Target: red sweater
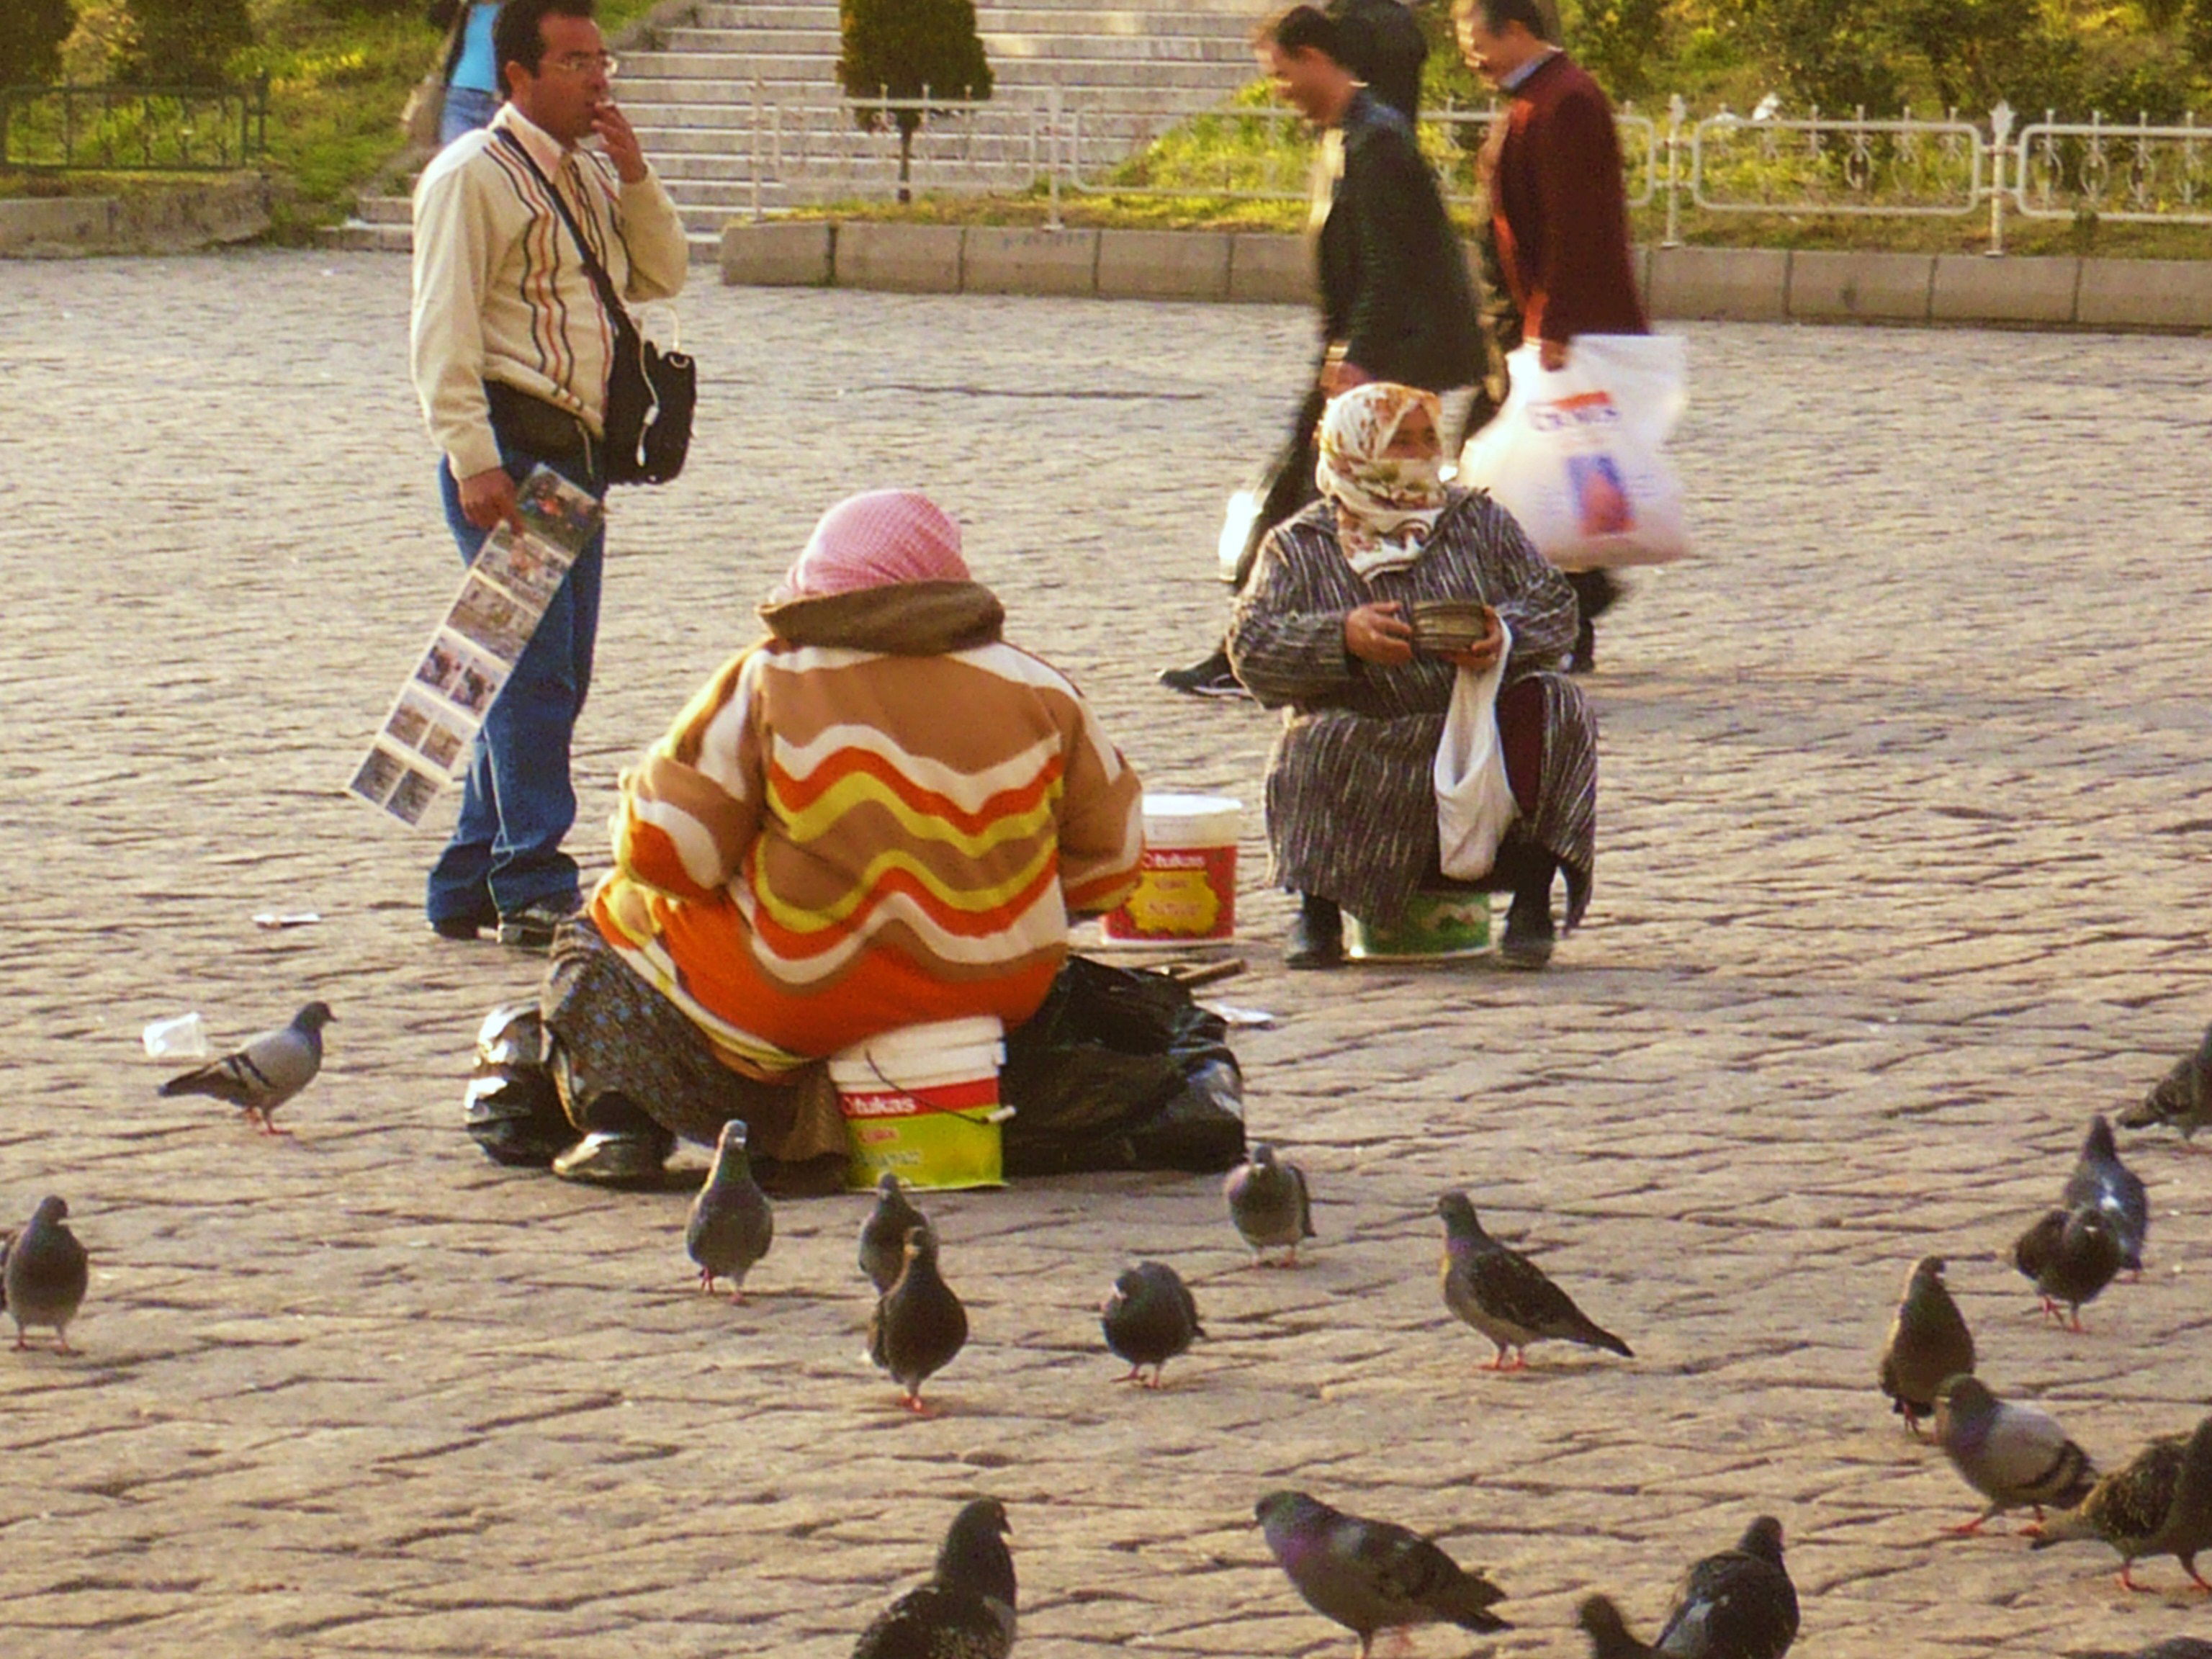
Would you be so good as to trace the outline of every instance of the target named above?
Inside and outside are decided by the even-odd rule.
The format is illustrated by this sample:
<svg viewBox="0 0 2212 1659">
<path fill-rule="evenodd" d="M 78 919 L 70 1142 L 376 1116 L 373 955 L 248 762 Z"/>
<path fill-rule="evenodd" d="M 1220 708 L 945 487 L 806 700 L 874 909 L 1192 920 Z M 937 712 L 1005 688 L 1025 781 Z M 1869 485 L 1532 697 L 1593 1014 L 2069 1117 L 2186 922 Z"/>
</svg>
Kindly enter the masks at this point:
<svg viewBox="0 0 2212 1659">
<path fill-rule="evenodd" d="M 1501 264 L 1522 313 L 1523 337 L 1566 342 L 1583 333 L 1647 333 L 1650 328 L 1636 286 L 1631 258 L 1621 156 L 1610 106 L 1601 88 L 1563 52 L 1550 58 L 1514 91 L 1493 187 L 1493 219 Z"/>
</svg>

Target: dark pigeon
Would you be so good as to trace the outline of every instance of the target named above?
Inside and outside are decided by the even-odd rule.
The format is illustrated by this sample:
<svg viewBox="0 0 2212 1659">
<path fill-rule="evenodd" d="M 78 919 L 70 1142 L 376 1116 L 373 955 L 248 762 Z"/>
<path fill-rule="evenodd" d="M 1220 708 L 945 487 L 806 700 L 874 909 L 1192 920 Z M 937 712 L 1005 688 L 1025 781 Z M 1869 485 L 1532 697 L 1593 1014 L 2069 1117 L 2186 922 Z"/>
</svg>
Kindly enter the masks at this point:
<svg viewBox="0 0 2212 1659">
<path fill-rule="evenodd" d="M 1433 1542 L 1395 1523 L 1364 1519 L 1332 1508 L 1302 1492 L 1285 1490 L 1269 1493 L 1256 1504 L 1256 1514 L 1274 1557 L 1304 1599 L 1318 1613 L 1352 1631 L 1358 1638 L 1361 1659 L 1368 1659 L 1376 1632 L 1442 1623 L 1482 1634 L 1511 1627 L 1489 1611 L 1504 1595 L 1480 1574 L 1467 1572 Z"/>
<path fill-rule="evenodd" d="M 1526 1365 L 1525 1346 L 1539 1340 L 1565 1340 L 1633 1358 L 1632 1351 L 1623 1340 L 1596 1325 L 1526 1256 L 1486 1234 L 1469 1200 L 1463 1193 L 1449 1192 L 1440 1197 L 1436 1206 L 1448 1230 L 1441 1274 L 1444 1302 L 1456 1316 L 1493 1341 L 1498 1352 L 1486 1370 L 1519 1369 Z M 1516 1351 L 1519 1357 L 1509 1366 L 1508 1352 Z"/>
<path fill-rule="evenodd" d="M 1761 1516 L 1748 1526 L 1735 1547 L 1701 1559 L 1690 1569 L 1676 1607 L 1652 1647 L 1669 1659 L 1781 1659 L 1794 1641 L 1800 1624 L 1797 1596 L 1784 1565 L 1781 1525 L 1773 1516 Z"/>
<path fill-rule="evenodd" d="M 2121 1243 L 2124 1270 L 2139 1273 L 2142 1266 L 2142 1253 L 2149 1224 L 2149 1208 L 2144 1183 L 2119 1159 L 2111 1125 L 2102 1115 L 2094 1115 L 2075 1169 L 2061 1196 L 2060 1205 L 2069 1211 L 2092 1205 L 2104 1211 Z"/>
<path fill-rule="evenodd" d="M 50 1195 L 41 1200 L 32 1218 L 9 1244 L 0 1272 L 0 1285 L 4 1285 L 5 1310 L 16 1326 L 16 1349 L 27 1348 L 28 1328 L 52 1328 L 58 1352 L 74 1352 L 66 1340 L 66 1328 L 78 1312 L 89 1285 L 88 1253 L 64 1222 L 70 1209 L 63 1198 Z"/>
<path fill-rule="evenodd" d="M 1193 1295 L 1173 1267 L 1149 1260 L 1123 1271 L 1115 1280 L 1113 1291 L 1102 1308 L 1102 1326 L 1108 1347 L 1133 1367 L 1122 1381 L 1139 1381 L 1147 1387 L 1159 1389 L 1165 1361 L 1186 1352 L 1195 1338 L 1203 1334 Z M 1146 1365 L 1153 1367 L 1148 1382 L 1141 1375 Z"/>
<path fill-rule="evenodd" d="M 908 1200 L 902 1184 L 896 1174 L 886 1170 L 878 1179 L 877 1203 L 861 1230 L 859 1243 L 859 1263 L 880 1297 L 896 1282 L 905 1264 L 904 1243 L 908 1232 L 916 1227 L 928 1228 L 927 1218 Z"/>
<path fill-rule="evenodd" d="M 946 1533 L 931 1582 L 899 1597 L 865 1630 L 855 1647 L 854 1659 L 1006 1659 L 1013 1646 L 1017 1621 L 1017 1585 L 1012 1561 L 1004 1539 L 1010 1528 L 1003 1504 L 994 1498 L 973 1499 L 961 1510 Z"/>
<path fill-rule="evenodd" d="M 1946 1263 L 1940 1256 L 1923 1257 L 1911 1270 L 1881 1358 L 1878 1374 L 1881 1391 L 1893 1401 L 1893 1410 L 1903 1416 L 1909 1432 L 1918 1435 L 1918 1423 L 1934 1413 L 1936 1389 L 1947 1377 L 1972 1373 L 1975 1364 L 1974 1345 L 1967 1326 L 1942 1279 Z"/>
<path fill-rule="evenodd" d="M 2166 1639 L 2130 1652 L 2114 1650 L 2088 1650 L 2072 1653 L 2069 1659 L 2212 1659 L 2212 1641 L 2185 1637 L 2178 1637 Z"/>
<path fill-rule="evenodd" d="M 936 1240 L 927 1227 L 915 1227 L 907 1233 L 902 1275 L 879 1300 L 871 1322 L 868 1353 L 872 1362 L 902 1384 L 904 1405 L 919 1414 L 925 1411 L 920 1392 L 925 1380 L 950 1363 L 965 1344 L 969 1325 L 963 1304 L 938 1273 Z"/>
<path fill-rule="evenodd" d="M 751 1267 L 769 1253 L 774 1237 L 774 1215 L 769 1201 L 751 1175 L 747 1148 L 748 1127 L 741 1119 L 726 1121 L 720 1132 L 712 1166 L 690 1208 L 686 1234 L 687 1252 L 700 1268 L 701 1291 L 712 1293 L 718 1278 L 732 1281 L 732 1303 L 742 1303 L 744 1281 Z"/>
<path fill-rule="evenodd" d="M 2060 1319 L 2058 1303 L 2069 1304 L 2073 1330 L 2082 1331 L 2079 1310 L 2100 1294 L 2119 1272 L 2124 1253 L 2119 1238 L 2106 1212 L 2093 1206 L 2070 1211 L 2053 1208 L 2027 1230 L 2014 1243 L 2014 1260 L 2018 1270 L 2034 1283 L 2042 1299 L 2042 1310 L 2055 1321 Z"/>
<path fill-rule="evenodd" d="M 1601 1595 L 1587 1597 L 1577 1607 L 1577 1622 L 1589 1638 L 1594 1659 L 1649 1659 L 1655 1650 L 1632 1635 L 1618 1607 L 1607 1597 Z"/>
<path fill-rule="evenodd" d="M 1948 1378 L 1936 1393 L 1936 1438 L 1962 1479 L 1990 1502 L 1987 1509 L 1972 1521 L 1947 1529 L 1960 1536 L 1977 1533 L 1985 1522 L 2008 1510 L 2031 1505 L 2039 1524 L 2045 1505 L 2064 1509 L 2078 1504 L 2091 1489 L 2096 1472 L 2087 1455 L 2050 1414 L 2035 1407 L 2002 1402 L 1976 1378 L 1962 1375 Z"/>
<path fill-rule="evenodd" d="M 2119 1583 L 2129 1590 L 2142 1589 L 2130 1577 L 2134 1560 L 2168 1550 L 2162 1538 L 2191 1454 L 2198 1458 L 2197 1490 L 2207 1476 L 2201 1461 L 2212 1454 L 2202 1426 L 2195 1437 L 2166 1436 L 2154 1438 L 2125 1464 L 2101 1476 L 2075 1509 L 2051 1519 L 2030 1547 L 2040 1550 L 2063 1542 L 2094 1539 L 2106 1543 L 2123 1557 Z"/>
<path fill-rule="evenodd" d="M 305 1088 L 319 1073 L 323 1060 L 323 1027 L 335 1019 L 327 1005 L 319 1000 L 304 1005 L 286 1026 L 257 1036 L 234 1053 L 167 1081 L 157 1091 L 165 1097 L 196 1094 L 216 1098 L 241 1109 L 264 1133 L 281 1133 L 273 1122 L 273 1112 Z"/>
<path fill-rule="evenodd" d="M 2149 1091 L 2143 1102 L 2119 1116 L 2119 1125 L 2136 1129 L 2166 1124 L 2179 1130 L 2185 1141 L 2192 1140 L 2196 1133 L 2212 1122 L 2212 1026 L 2209 1026 L 2197 1049 L 2175 1062 L 2164 1079 Z"/>
<path fill-rule="evenodd" d="M 1280 1266 L 1296 1267 L 1297 1247 L 1304 1239 L 1314 1237 L 1309 1194 L 1302 1170 L 1296 1165 L 1279 1162 L 1272 1144 L 1258 1143 L 1252 1147 L 1248 1162 L 1231 1170 L 1223 1186 L 1231 1217 L 1241 1237 L 1254 1252 L 1254 1266 L 1267 1265 L 1266 1252 L 1279 1249 L 1285 1252 Z"/>
</svg>

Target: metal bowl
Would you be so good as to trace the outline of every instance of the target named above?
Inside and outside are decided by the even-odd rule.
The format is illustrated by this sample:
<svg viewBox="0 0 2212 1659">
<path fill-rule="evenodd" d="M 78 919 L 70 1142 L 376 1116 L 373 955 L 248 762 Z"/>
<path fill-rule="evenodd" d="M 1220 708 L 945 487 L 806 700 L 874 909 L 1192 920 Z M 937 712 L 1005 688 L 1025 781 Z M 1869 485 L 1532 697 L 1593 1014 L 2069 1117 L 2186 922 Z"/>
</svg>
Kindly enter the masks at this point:
<svg viewBox="0 0 2212 1659">
<path fill-rule="evenodd" d="M 1408 616 L 1417 648 L 1436 653 L 1449 653 L 1467 650 L 1489 635 L 1486 608 L 1480 601 L 1454 599 L 1418 600 L 1408 605 Z"/>
</svg>

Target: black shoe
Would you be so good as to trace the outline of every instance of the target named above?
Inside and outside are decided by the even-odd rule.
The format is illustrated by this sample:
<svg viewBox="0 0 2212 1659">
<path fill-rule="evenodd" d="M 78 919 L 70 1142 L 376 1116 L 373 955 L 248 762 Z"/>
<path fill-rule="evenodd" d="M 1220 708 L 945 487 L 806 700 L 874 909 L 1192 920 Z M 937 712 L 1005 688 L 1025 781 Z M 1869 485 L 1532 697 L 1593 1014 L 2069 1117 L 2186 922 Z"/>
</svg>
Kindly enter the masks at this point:
<svg viewBox="0 0 2212 1659">
<path fill-rule="evenodd" d="M 426 925 L 435 936 L 447 940 L 463 942 L 475 941 L 486 928 L 496 928 L 500 921 L 496 910 L 487 906 L 483 910 L 443 915 L 428 915 Z"/>
<path fill-rule="evenodd" d="M 1284 965 L 1291 969 L 1326 969 L 1341 965 L 1345 960 L 1341 911 L 1334 902 L 1311 896 L 1304 896 L 1299 915 L 1292 921 Z"/>
<path fill-rule="evenodd" d="M 1499 946 L 1499 959 L 1507 967 L 1525 970 L 1540 970 L 1547 965 L 1554 951 L 1555 934 L 1550 904 L 1550 883 L 1547 879 L 1540 890 L 1532 886 L 1516 891 L 1509 910 L 1504 935 Z"/>
<path fill-rule="evenodd" d="M 1160 684 L 1185 695 L 1218 697 L 1249 697 L 1249 694 L 1236 678 L 1224 648 L 1218 647 L 1200 661 L 1183 668 L 1162 671 L 1157 677 Z"/>
<path fill-rule="evenodd" d="M 594 1130 L 552 1160 L 551 1170 L 557 1177 L 586 1184 L 616 1187 L 659 1184 L 665 1163 L 673 1150 L 673 1139 L 664 1133 Z"/>
<path fill-rule="evenodd" d="M 498 924 L 498 940 L 504 946 L 543 955 L 550 951 L 557 927 L 574 918 L 580 908 L 576 900 L 546 900 L 536 902 L 517 911 L 502 915 Z"/>
</svg>

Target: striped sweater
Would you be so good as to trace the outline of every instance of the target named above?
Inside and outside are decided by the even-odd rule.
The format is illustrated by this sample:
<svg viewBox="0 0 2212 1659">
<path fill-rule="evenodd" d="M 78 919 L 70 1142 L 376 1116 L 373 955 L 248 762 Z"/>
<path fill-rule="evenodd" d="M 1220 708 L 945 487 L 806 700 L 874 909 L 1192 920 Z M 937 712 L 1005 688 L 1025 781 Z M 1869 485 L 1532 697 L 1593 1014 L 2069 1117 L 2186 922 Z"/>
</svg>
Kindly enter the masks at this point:
<svg viewBox="0 0 2212 1659">
<path fill-rule="evenodd" d="M 1000 602 L 975 583 L 939 581 L 878 588 L 764 609 L 771 637 L 728 662 L 694 698 L 667 735 L 625 775 L 612 828 L 616 866 L 594 894 L 592 915 L 609 944 L 694 1020 L 726 1064 L 755 1077 L 771 1077 L 882 1032 L 917 1023 L 992 1013 L 1012 1028 L 1036 1012 L 1065 957 L 1070 915 L 1109 910 L 1133 887 L 1142 848 L 1141 786 L 1070 684 L 1046 663 L 1001 641 Z"/>
<path fill-rule="evenodd" d="M 494 380 L 570 410 L 599 434 L 613 335 L 575 243 L 541 183 L 496 135 L 510 131 L 563 194 L 619 295 L 633 302 L 671 297 L 683 287 L 690 250 L 676 210 L 656 177 L 623 185 L 605 156 L 580 149 L 566 150 L 508 104 L 502 106 L 489 129 L 463 135 L 426 167 L 414 193 L 413 307 L 410 327 L 412 376 L 428 428 L 459 479 L 500 465 L 482 382 Z"/>
</svg>

